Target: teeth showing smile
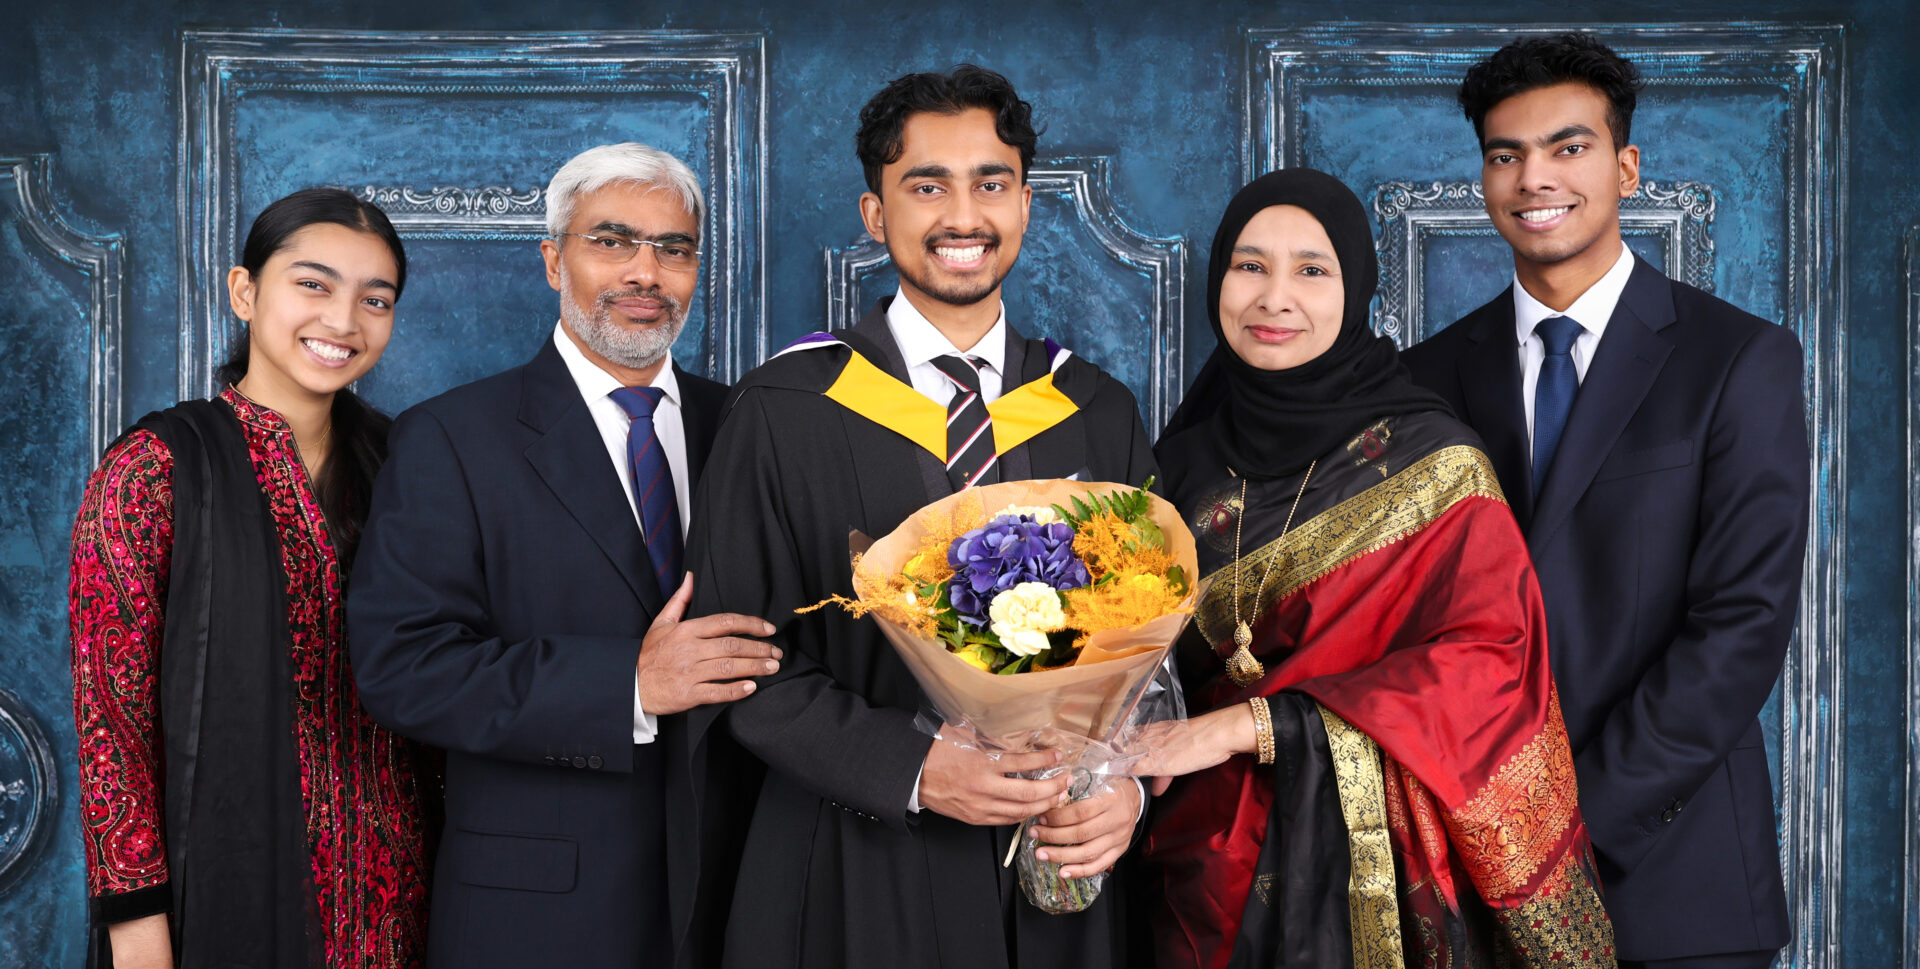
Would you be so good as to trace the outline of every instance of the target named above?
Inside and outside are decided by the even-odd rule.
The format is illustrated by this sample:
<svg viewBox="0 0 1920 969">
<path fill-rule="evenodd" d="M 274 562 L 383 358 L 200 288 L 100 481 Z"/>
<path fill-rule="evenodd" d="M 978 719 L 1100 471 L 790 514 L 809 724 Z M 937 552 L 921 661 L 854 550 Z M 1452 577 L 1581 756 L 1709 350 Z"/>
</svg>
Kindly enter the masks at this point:
<svg viewBox="0 0 1920 969">
<path fill-rule="evenodd" d="M 1557 217 L 1569 211 L 1571 207 L 1558 207 L 1553 208 L 1533 210 L 1519 213 L 1518 217 L 1523 220 L 1531 222 L 1545 222 Z"/>
<path fill-rule="evenodd" d="M 348 348 L 316 340 L 303 338 L 301 342 L 309 350 L 323 359 L 333 361 L 344 361 L 353 355 L 354 351 Z"/>
<path fill-rule="evenodd" d="M 981 257 L 984 253 L 986 247 L 982 244 L 963 248 L 939 247 L 934 248 L 936 255 L 945 260 L 962 263 L 971 262 Z"/>
</svg>

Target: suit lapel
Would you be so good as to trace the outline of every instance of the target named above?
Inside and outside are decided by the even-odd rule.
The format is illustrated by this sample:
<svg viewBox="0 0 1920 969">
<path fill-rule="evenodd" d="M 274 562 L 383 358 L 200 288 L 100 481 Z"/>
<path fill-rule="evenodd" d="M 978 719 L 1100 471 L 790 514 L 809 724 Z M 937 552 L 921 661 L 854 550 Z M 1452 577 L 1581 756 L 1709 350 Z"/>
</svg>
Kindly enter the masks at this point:
<svg viewBox="0 0 1920 969">
<path fill-rule="evenodd" d="M 697 489 L 716 429 L 717 409 L 705 406 L 704 394 L 697 393 L 686 372 L 673 363 L 681 390 L 681 404 L 680 409 L 689 480 L 685 484 L 691 494 L 697 494 Z"/>
<path fill-rule="evenodd" d="M 1469 327 L 1470 345 L 1457 362 L 1463 396 L 1468 413 L 1462 416 L 1480 435 L 1514 514 L 1525 531 L 1534 513 L 1520 370 L 1514 332 L 1512 288 L 1461 323 Z"/>
<path fill-rule="evenodd" d="M 619 479 L 609 462 L 606 447 L 581 395 L 557 350 L 548 341 L 527 369 L 519 418 L 541 435 L 524 453 L 530 464 L 562 504 L 596 543 L 650 613 L 658 613 L 665 603 L 651 572 L 648 554 L 626 497 L 621 493 Z"/>
<path fill-rule="evenodd" d="M 1554 458 L 1553 467 L 1541 490 L 1536 513 L 1528 533 L 1530 549 L 1544 549 L 1592 481 L 1599 468 L 1654 383 L 1673 347 L 1656 332 L 1674 321 L 1670 284 L 1664 276 L 1638 259 L 1579 390 Z"/>
</svg>

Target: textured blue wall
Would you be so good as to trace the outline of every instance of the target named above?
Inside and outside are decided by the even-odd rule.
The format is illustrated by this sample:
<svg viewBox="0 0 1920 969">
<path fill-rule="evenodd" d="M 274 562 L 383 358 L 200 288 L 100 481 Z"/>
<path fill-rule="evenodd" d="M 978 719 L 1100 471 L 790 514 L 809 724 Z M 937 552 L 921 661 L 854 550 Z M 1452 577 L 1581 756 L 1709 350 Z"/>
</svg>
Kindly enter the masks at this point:
<svg viewBox="0 0 1920 969">
<path fill-rule="evenodd" d="M 750 32 L 765 35 L 764 296 L 765 337 L 774 347 L 824 323 L 822 252 L 860 237 L 854 201 L 864 186 L 850 148 L 857 106 L 890 77 L 970 59 L 1006 72 L 1038 108 L 1044 156 L 1109 156 L 1114 217 L 1146 236 L 1186 238 L 1185 371 L 1195 371 L 1211 346 L 1203 307 L 1204 253 L 1220 208 L 1243 178 L 1246 27 L 1283 28 L 1334 16 L 1376 22 L 1406 17 L 1406 4 L 1379 2 L 1030 3 L 983 0 L 939 8 L 804 1 L 767 6 L 579 0 L 559 8 L 476 0 L 456 16 L 373 1 L 206 0 L 169 6 L 75 0 L 9 12 L 0 43 L 0 157 L 52 152 L 52 203 L 76 232 L 127 240 L 121 413 L 133 417 L 177 399 L 181 313 L 181 45 L 186 28 L 516 31 L 623 29 Z M 1479 1 L 1421 4 L 1422 22 L 1673 22 L 1764 16 L 1781 21 L 1844 24 L 1845 156 L 1827 159 L 1850 185 L 1837 235 L 1846 257 L 1839 392 L 1848 406 L 1845 438 L 1819 442 L 1845 469 L 1843 530 L 1844 734 L 1840 924 L 1820 929 L 1836 951 L 1808 964 L 1877 967 L 1902 963 L 1908 791 L 1906 566 L 1915 536 L 1907 523 L 1909 412 L 1901 233 L 1920 213 L 1920 108 L 1915 5 L 1865 2 L 1754 7 L 1726 1 L 1557 4 Z M 82 911 L 65 638 L 65 540 L 91 446 L 87 397 L 86 278 L 26 235 L 17 208 L 0 213 L 0 403 L 11 418 L 0 433 L 0 686 L 18 695 L 55 743 L 61 783 L 60 823 L 25 880 L 0 894 L 0 965 L 76 966 Z M 537 185 L 572 148 L 637 135 L 702 156 L 717 149 L 696 136 L 702 109 L 571 93 L 538 104 L 501 100 L 481 139 L 444 133 L 433 110 L 330 111 L 324 94 L 273 91 L 247 103 L 238 143 L 311 144 L 313 150 L 238 157 L 237 206 L 249 214 L 282 186 L 310 180 L 388 182 L 386 159 L 401 163 L 413 185 L 494 171 L 500 184 Z M 524 357 L 553 316 L 529 244 L 454 239 L 412 245 L 420 259 L 391 353 L 367 389 L 389 408 Z M 1785 312 L 1780 287 L 1728 253 L 1765 265 L 1789 229 L 1759 216 L 1770 200 L 1752 195 L 1780 151 L 1721 108 L 1707 115 L 1669 114 L 1658 145 L 1640 137 L 1661 178 L 1701 178 L 1717 188 L 1718 292 L 1764 315 Z M 1398 114 L 1358 95 L 1314 101 L 1308 134 L 1350 133 L 1315 142 L 1307 157 L 1360 185 L 1417 170 L 1464 181 L 1477 174 L 1469 133 L 1396 125 Z M 1077 335 L 1089 356 L 1112 355 L 1129 379 L 1141 376 L 1136 331 Z M 355 172 L 308 167 L 341 142 L 382 146 Z M 459 305 L 464 292 L 470 314 L 409 315 L 408 305 Z M 1442 315 L 1479 301 L 1450 291 L 1428 305 Z M 1464 242 L 1453 257 L 1468 265 L 1480 260 Z M 1754 92 L 1753 113 L 1768 111 L 1765 92 Z M 1350 132 L 1377 116 L 1366 138 Z"/>
</svg>

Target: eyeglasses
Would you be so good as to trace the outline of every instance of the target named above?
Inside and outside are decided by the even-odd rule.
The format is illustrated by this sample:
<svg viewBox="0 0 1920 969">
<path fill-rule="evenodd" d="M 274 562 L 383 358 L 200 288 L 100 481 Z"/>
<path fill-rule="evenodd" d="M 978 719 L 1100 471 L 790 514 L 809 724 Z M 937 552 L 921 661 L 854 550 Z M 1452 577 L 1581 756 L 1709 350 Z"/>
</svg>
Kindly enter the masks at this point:
<svg viewBox="0 0 1920 969">
<path fill-rule="evenodd" d="M 573 236 L 588 241 L 584 251 L 600 261 L 609 264 L 625 264 L 644 246 L 653 248 L 656 261 L 660 268 L 671 271 L 690 271 L 696 267 L 700 250 L 689 242 L 677 239 L 663 241 L 614 235 L 601 235 L 582 233 L 564 232 L 553 236 L 557 242 L 561 236 Z"/>
</svg>

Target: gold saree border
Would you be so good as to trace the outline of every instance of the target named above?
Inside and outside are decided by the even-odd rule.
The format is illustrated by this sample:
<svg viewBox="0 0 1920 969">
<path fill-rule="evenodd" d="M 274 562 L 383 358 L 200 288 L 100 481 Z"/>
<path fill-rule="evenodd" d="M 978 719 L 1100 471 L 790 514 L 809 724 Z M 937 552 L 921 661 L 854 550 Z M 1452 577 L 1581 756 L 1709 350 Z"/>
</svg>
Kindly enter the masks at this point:
<svg viewBox="0 0 1920 969">
<path fill-rule="evenodd" d="M 1504 763 L 1478 792 L 1448 818 L 1453 837 L 1467 850 L 1461 853 L 1489 901 L 1525 896 L 1537 873 L 1552 861 L 1555 851 L 1561 849 L 1578 813 L 1577 782 L 1557 689 L 1550 687 L 1548 711 L 1540 732 Z"/>
<path fill-rule="evenodd" d="M 1505 502 L 1493 466 L 1483 452 L 1471 445 L 1452 445 L 1427 455 L 1388 479 L 1318 515 L 1242 558 L 1238 566 L 1244 576 L 1266 576 L 1271 559 L 1274 579 L 1259 589 L 1243 581 L 1243 594 L 1253 594 L 1253 607 L 1240 610 L 1241 615 L 1260 617 L 1277 602 L 1354 559 L 1405 538 L 1427 527 L 1459 501 L 1478 496 Z M 1210 590 L 1196 609 L 1195 620 L 1207 641 L 1216 647 L 1230 640 L 1235 622 L 1233 565 L 1214 571 Z"/>
<path fill-rule="evenodd" d="M 1337 788 L 1348 835 L 1351 872 L 1348 894 L 1354 969 L 1401 969 L 1404 963 L 1392 844 L 1389 836 L 1383 767 L 1378 747 L 1371 738 L 1322 705 L 1318 708 L 1326 729 Z"/>
</svg>

